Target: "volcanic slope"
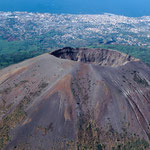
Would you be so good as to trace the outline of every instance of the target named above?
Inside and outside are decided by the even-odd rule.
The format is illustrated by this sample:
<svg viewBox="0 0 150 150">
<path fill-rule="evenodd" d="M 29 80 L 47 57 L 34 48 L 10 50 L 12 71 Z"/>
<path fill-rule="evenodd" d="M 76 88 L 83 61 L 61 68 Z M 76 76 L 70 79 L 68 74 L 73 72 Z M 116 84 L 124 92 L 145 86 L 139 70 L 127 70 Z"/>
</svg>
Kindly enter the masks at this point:
<svg viewBox="0 0 150 150">
<path fill-rule="evenodd" d="M 55 51 L 49 54 L 45 54 L 1 70 L 0 71 L 0 149 L 9 150 L 43 150 L 117 150 L 149 150 L 150 138 L 150 67 L 139 60 L 125 54 L 113 50 L 99 49 L 87 49 L 85 48 L 75 49 L 67 47 Z"/>
</svg>

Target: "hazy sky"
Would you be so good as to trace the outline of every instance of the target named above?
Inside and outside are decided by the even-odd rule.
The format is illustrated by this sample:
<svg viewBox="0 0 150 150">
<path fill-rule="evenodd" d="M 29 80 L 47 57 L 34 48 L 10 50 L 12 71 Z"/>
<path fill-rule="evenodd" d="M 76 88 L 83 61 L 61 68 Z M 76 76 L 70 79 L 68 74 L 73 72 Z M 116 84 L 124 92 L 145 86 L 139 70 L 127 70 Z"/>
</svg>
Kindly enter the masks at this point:
<svg viewBox="0 0 150 150">
<path fill-rule="evenodd" d="M 60 13 L 72 13 L 97 14 L 105 12 L 109 13 L 113 13 L 118 14 L 130 16 L 137 16 L 150 15 L 150 0 L 0 0 L 0 11 L 26 11 L 41 12 Z"/>
</svg>

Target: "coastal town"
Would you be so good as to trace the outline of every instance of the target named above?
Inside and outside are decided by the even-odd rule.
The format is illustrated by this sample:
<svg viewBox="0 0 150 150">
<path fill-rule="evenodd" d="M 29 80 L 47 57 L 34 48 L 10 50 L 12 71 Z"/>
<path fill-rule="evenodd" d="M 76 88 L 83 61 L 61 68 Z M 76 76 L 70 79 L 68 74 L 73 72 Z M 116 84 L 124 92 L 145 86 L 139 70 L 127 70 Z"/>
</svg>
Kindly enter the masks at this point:
<svg viewBox="0 0 150 150">
<path fill-rule="evenodd" d="M 116 15 L 107 13 L 99 15 L 86 15 L 64 14 L 37 13 L 19 12 L 0 12 L 0 37 L 9 41 L 22 40 L 39 39 L 43 42 L 46 36 L 46 40 L 53 41 L 58 45 L 66 45 L 73 46 L 78 43 L 80 46 L 84 46 L 88 43 L 93 43 L 102 44 L 100 43 L 109 44 L 124 44 L 141 46 L 150 47 L 150 17 L 148 16 L 139 17 L 135 18 Z"/>
</svg>

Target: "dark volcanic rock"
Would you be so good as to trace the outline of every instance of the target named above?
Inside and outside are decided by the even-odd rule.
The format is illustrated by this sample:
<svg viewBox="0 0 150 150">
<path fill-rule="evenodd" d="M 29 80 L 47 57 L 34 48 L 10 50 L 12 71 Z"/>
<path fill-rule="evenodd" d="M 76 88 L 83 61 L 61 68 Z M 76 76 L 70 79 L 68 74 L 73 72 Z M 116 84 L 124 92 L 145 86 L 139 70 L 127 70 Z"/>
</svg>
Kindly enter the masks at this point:
<svg viewBox="0 0 150 150">
<path fill-rule="evenodd" d="M 53 55 L 59 58 L 66 59 L 67 59 L 80 62 L 87 63 L 95 64 L 103 66 L 119 66 L 124 64 L 129 61 L 133 61 L 137 59 L 123 53 L 121 53 L 117 51 L 113 50 L 101 49 L 96 49 L 80 48 L 73 49 L 75 48 L 65 47 L 67 48 L 60 49 L 55 51 L 50 54 Z"/>
<path fill-rule="evenodd" d="M 88 49 L 84 48 L 80 49 L 66 48 L 54 51 L 50 54 L 46 54 L 9 67 L 0 71 L 0 116 L 1 120 L 0 125 L 0 145 L 1 149 L 11 150 L 15 149 L 36 150 L 46 149 L 77 150 L 87 149 L 94 150 L 114 150 L 123 149 L 128 150 L 149 149 L 150 137 L 150 68 L 145 64 L 139 60 L 127 55 L 116 51 L 101 49 Z"/>
</svg>

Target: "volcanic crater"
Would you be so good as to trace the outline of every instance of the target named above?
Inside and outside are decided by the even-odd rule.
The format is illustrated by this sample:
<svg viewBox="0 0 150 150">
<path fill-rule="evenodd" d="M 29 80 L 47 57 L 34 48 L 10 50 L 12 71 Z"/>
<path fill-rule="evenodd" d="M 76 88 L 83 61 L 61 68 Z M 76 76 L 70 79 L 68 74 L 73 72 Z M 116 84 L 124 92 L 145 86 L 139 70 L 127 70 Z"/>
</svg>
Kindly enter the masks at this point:
<svg viewBox="0 0 150 150">
<path fill-rule="evenodd" d="M 136 150 L 138 149 L 149 150 L 150 138 L 150 67 L 139 60 L 125 54 L 113 50 L 101 49 L 75 48 L 66 47 L 25 61 L 15 65 L 10 66 L 4 69 L 0 70 L 0 149 L 11 150 L 15 149 L 36 150 L 48 149 L 59 150 L 81 150 L 85 149 L 90 150 Z"/>
<path fill-rule="evenodd" d="M 102 49 L 98 48 L 93 49 L 87 48 L 76 48 L 66 47 L 62 49 L 60 49 L 50 53 L 52 55 L 59 58 L 64 59 L 86 63 L 97 65 L 106 66 L 120 66 L 130 61 L 133 61 L 138 60 L 128 55 L 114 50 Z"/>
</svg>

